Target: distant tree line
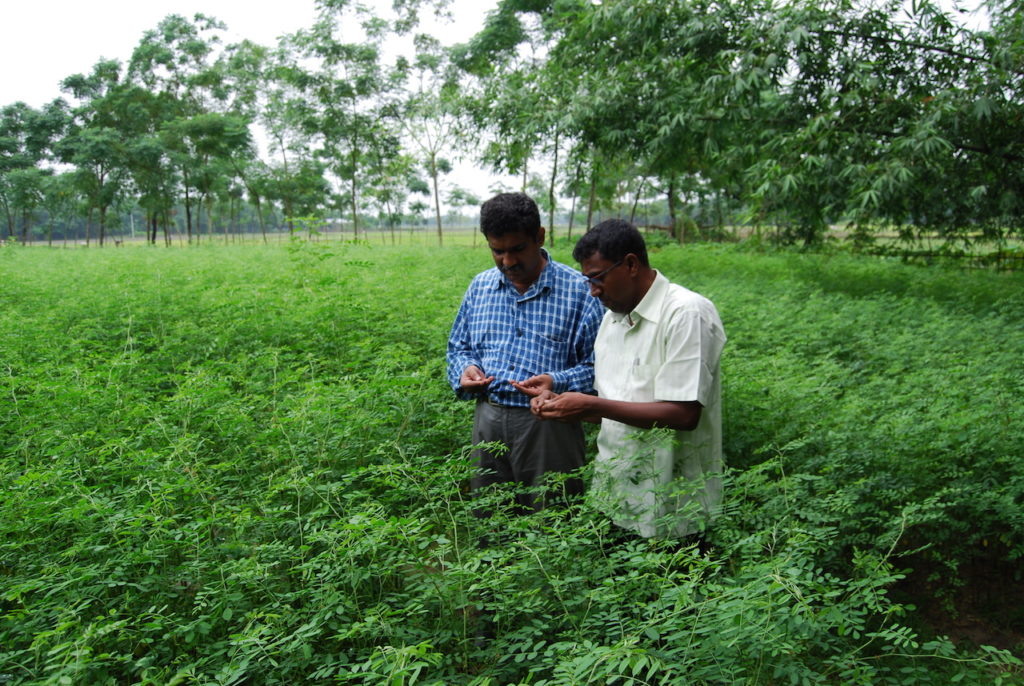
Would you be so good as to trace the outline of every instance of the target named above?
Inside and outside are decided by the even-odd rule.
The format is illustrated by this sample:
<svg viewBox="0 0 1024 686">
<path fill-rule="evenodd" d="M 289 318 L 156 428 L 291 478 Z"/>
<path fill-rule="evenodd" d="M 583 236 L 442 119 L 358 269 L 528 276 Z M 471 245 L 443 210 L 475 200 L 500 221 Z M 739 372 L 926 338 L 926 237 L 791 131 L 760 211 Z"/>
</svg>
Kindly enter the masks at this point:
<svg viewBox="0 0 1024 686">
<path fill-rule="evenodd" d="M 500 0 L 471 41 L 451 47 L 418 30 L 420 12 L 444 10 L 445 0 L 400 0 L 385 18 L 350 0 L 320 0 L 314 25 L 280 39 L 276 46 L 220 42 L 225 27 L 213 18 L 169 16 L 143 35 L 127 64 L 105 59 L 60 84 L 67 96 L 37 109 L 18 102 L 0 109 L 0 199 L 7 238 L 48 236 L 84 225 L 86 241 L 106 242 L 112 215 L 138 212 L 147 240 L 155 243 L 181 231 L 190 241 L 217 229 L 229 231 L 244 221 L 264 234 L 303 216 L 343 216 L 356 234 L 371 224 L 387 228 L 431 212 L 441 242 L 442 207 L 473 207 L 480 199 L 444 181 L 454 159 L 468 159 L 501 173 L 517 174 L 554 223 L 557 212 L 588 226 L 599 211 L 638 217 L 663 212 L 662 226 L 677 240 L 727 224 L 766 227 L 781 241 L 814 243 L 839 222 L 862 244 L 885 230 L 912 242 L 926 235 L 963 242 L 1020 238 L 1024 207 L 1024 7 L 1009 0 L 983 1 L 977 16 L 922 0 L 789 0 Z M 404 36 L 412 50 L 398 56 L 383 48 Z M 253 140 L 257 128 L 266 135 L 268 158 L 262 159 Z"/>
</svg>

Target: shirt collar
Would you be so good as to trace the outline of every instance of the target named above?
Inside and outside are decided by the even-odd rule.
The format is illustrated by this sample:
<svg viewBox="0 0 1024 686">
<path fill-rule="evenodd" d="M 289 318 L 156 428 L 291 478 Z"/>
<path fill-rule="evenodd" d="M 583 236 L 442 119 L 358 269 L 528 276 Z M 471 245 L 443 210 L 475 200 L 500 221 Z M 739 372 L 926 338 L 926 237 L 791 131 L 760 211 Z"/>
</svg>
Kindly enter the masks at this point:
<svg viewBox="0 0 1024 686">
<path fill-rule="evenodd" d="M 518 297 L 525 298 L 530 294 L 536 292 L 542 292 L 546 288 L 550 289 L 554 286 L 555 276 L 552 259 L 546 249 L 541 248 L 541 251 L 546 260 L 545 265 L 537 279 L 527 290 L 525 293 L 519 294 L 518 291 L 514 291 Z M 508 288 L 515 289 L 502 272 L 495 266 L 496 277 L 493 288 L 498 289 Z"/>
<path fill-rule="evenodd" d="M 622 314 L 612 313 L 613 321 L 624 323 L 628 326 L 633 326 L 642 319 L 649 321 L 656 324 L 660 319 L 662 308 L 662 303 L 667 292 L 669 283 L 668 279 L 655 269 L 655 278 L 647 292 L 631 313 Z"/>
</svg>

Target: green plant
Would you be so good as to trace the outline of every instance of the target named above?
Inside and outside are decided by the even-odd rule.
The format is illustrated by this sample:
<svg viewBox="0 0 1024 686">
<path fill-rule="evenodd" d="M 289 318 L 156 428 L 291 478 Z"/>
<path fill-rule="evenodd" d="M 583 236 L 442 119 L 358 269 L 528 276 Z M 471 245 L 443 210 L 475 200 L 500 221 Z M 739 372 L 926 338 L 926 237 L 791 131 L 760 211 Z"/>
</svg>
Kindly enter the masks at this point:
<svg viewBox="0 0 1024 686">
<path fill-rule="evenodd" d="M 159 251 L 8 251 L 0 264 L 7 287 L 0 292 L 0 672 L 10 683 L 287 684 L 310 682 L 434 684 L 850 683 L 873 684 L 1021 683 L 1021 663 L 1006 650 L 959 645 L 929 630 L 912 601 L 894 592 L 915 569 L 942 570 L 947 610 L 956 612 L 957 588 L 970 587 L 969 562 L 981 546 L 1010 569 L 1022 550 L 1019 410 L 1021 325 L 1017 275 L 934 271 L 840 256 L 750 255 L 725 246 L 666 246 L 653 257 L 658 268 L 717 302 L 730 339 L 724 356 L 727 505 L 712 531 L 712 555 L 663 542 L 616 543 L 606 516 L 586 500 L 573 509 L 478 520 L 468 494 L 471 406 L 455 400 L 444 382 L 442 355 L 450 321 L 466 283 L 488 260 L 466 249 L 377 249 L 354 244 L 300 267 L 288 249 L 261 246 Z M 492 638 L 476 640 L 491 621 Z"/>
</svg>

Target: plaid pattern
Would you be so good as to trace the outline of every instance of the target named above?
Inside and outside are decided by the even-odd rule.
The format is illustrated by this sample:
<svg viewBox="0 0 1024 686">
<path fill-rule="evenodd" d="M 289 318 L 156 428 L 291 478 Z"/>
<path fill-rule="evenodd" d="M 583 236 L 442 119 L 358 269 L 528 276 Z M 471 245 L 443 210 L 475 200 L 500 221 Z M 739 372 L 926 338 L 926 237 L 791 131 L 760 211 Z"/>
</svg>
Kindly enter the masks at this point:
<svg viewBox="0 0 1024 686">
<path fill-rule="evenodd" d="M 590 295 L 589 288 L 580 273 L 548 258 L 548 262 L 537 281 L 523 294 L 519 294 L 496 267 L 477 275 L 468 288 L 453 325 L 447 347 L 447 372 L 449 383 L 461 398 L 470 399 L 477 395 L 459 390 L 459 381 L 464 368 L 474 365 L 495 378 L 486 393 L 493 402 L 514 407 L 529 407 L 529 398 L 509 385 L 510 380 L 522 381 L 537 374 L 550 374 L 554 380 L 554 392 L 572 391 L 591 392 L 593 384 L 593 343 L 604 311 L 600 301 Z"/>
</svg>

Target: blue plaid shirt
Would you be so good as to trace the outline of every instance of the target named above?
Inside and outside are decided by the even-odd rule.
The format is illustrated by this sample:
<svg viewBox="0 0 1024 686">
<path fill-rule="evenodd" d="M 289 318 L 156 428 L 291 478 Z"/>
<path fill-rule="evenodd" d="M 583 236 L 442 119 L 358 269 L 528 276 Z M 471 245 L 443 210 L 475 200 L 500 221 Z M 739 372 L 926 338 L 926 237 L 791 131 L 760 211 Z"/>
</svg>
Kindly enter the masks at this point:
<svg viewBox="0 0 1024 686">
<path fill-rule="evenodd" d="M 453 325 L 447 347 L 447 372 L 449 383 L 462 399 L 476 398 L 478 394 L 460 390 L 460 376 L 469 365 L 475 365 L 493 379 L 485 393 L 492 401 L 502 405 L 528 407 L 530 398 L 511 387 L 509 380 L 522 381 L 539 374 L 552 375 L 554 392 L 578 391 L 591 393 L 594 376 L 594 340 L 604 312 L 600 301 L 590 295 L 589 288 L 579 272 L 548 257 L 548 262 L 535 283 L 521 295 L 496 267 L 476 275 L 468 288 Z"/>
</svg>

